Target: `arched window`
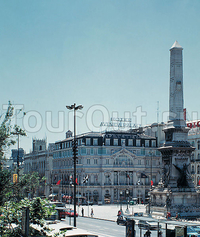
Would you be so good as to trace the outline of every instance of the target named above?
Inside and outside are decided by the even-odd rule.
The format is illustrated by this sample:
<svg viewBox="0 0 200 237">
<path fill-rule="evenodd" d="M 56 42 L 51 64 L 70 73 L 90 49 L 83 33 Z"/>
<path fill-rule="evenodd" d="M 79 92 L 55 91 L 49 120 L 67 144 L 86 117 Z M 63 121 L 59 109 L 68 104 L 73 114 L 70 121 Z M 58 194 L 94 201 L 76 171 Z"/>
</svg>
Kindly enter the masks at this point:
<svg viewBox="0 0 200 237">
<path fill-rule="evenodd" d="M 191 167 L 191 173 L 194 174 L 195 173 L 193 164 Z"/>
<path fill-rule="evenodd" d="M 200 186 L 200 177 L 198 175 L 197 180 L 197 185 Z"/>
<path fill-rule="evenodd" d="M 200 140 L 198 140 L 197 145 L 198 150 L 200 150 Z"/>
</svg>

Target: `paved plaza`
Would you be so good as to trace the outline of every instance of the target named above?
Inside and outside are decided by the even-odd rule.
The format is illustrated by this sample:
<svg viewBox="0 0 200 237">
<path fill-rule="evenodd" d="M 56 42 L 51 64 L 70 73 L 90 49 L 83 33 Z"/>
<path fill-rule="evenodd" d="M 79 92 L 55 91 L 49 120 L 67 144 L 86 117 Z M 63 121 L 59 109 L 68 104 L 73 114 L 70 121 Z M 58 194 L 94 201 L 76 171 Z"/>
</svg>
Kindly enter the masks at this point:
<svg viewBox="0 0 200 237">
<path fill-rule="evenodd" d="M 80 206 L 80 207 L 76 209 L 80 216 L 82 215 L 81 210 L 84 209 L 84 216 L 91 217 L 91 209 L 93 209 L 93 214 L 94 212 L 93 218 L 98 218 L 107 220 L 116 221 L 117 219 L 117 214 L 120 208 L 120 205 L 95 205 L 91 206 Z M 123 205 L 122 208 L 123 213 L 126 214 L 132 214 L 136 212 L 141 212 L 145 213 L 146 211 L 146 205 L 138 204 L 140 205 L 136 205 L 130 206 L 128 208 L 128 213 L 127 210 L 127 205 Z"/>
</svg>

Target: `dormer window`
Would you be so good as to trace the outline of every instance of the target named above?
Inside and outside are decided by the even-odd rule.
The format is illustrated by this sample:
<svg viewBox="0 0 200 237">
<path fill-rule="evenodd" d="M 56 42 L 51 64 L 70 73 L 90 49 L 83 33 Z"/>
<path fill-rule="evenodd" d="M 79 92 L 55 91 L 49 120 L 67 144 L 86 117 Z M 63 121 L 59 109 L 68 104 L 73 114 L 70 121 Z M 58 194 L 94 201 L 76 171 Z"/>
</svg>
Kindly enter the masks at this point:
<svg viewBox="0 0 200 237">
<path fill-rule="evenodd" d="M 110 139 L 108 138 L 106 138 L 106 142 L 105 140 L 106 146 L 110 146 Z"/>
<path fill-rule="evenodd" d="M 98 145 L 98 140 L 99 139 L 95 138 L 93 140 L 93 145 L 96 146 Z"/>
<path fill-rule="evenodd" d="M 156 147 L 156 141 L 154 140 L 151 141 L 152 147 Z"/>
<path fill-rule="evenodd" d="M 91 140 L 90 138 L 86 138 L 86 145 L 91 145 L 90 139 Z"/>
<path fill-rule="evenodd" d="M 125 139 L 121 139 L 121 146 L 125 146 Z"/>
<path fill-rule="evenodd" d="M 128 139 L 128 146 L 133 146 L 133 139 Z"/>
<path fill-rule="evenodd" d="M 141 146 L 140 141 L 138 138 L 136 141 L 136 146 L 139 146 L 137 147 Z"/>
<path fill-rule="evenodd" d="M 114 139 L 114 146 L 118 146 L 118 139 Z"/>
<path fill-rule="evenodd" d="M 145 147 L 149 147 L 149 140 L 145 140 Z"/>
</svg>

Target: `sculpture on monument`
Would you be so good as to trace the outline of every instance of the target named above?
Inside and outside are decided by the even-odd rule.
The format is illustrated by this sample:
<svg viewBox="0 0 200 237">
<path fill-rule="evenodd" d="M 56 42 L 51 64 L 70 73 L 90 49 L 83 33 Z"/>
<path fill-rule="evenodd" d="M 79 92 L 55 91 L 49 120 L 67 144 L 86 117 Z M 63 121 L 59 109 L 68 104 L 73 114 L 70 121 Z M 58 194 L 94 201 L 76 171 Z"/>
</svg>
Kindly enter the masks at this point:
<svg viewBox="0 0 200 237">
<path fill-rule="evenodd" d="M 182 168 L 179 168 L 177 165 L 173 164 L 178 171 L 179 171 L 180 175 L 180 176 L 177 180 L 177 186 L 178 188 L 182 188 L 189 187 L 188 180 L 187 182 L 187 178 L 188 174 L 187 176 L 188 171 L 187 168 L 190 164 L 187 165 L 185 164 L 184 163 Z"/>
</svg>

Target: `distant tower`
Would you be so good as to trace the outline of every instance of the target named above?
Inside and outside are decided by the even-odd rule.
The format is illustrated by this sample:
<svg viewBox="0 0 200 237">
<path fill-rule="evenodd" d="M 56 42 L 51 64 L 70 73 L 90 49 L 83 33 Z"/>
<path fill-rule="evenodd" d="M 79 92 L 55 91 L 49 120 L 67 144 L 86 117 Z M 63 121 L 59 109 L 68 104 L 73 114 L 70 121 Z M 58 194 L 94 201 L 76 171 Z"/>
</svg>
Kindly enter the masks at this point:
<svg viewBox="0 0 200 237">
<path fill-rule="evenodd" d="M 32 141 L 33 147 L 33 152 L 44 151 L 46 150 L 46 140 L 44 139 L 39 140 L 41 139 L 33 139 L 33 143 Z"/>
</svg>

